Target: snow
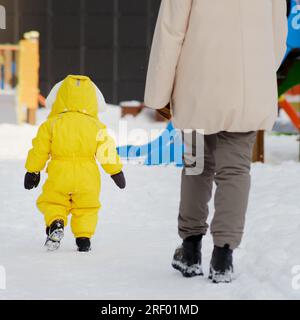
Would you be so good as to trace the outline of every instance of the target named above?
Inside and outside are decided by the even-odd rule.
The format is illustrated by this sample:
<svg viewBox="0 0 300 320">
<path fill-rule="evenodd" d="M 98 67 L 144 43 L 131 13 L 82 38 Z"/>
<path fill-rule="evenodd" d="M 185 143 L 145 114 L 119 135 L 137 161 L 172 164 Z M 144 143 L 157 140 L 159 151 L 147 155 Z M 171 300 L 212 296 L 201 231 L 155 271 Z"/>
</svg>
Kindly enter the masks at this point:
<svg viewBox="0 0 300 320">
<path fill-rule="evenodd" d="M 130 108 L 133 107 L 131 108 L 141 107 L 142 105 L 143 104 L 139 101 L 134 100 L 130 101 L 122 101 L 120 104 L 121 107 L 126 107 Z"/>
<path fill-rule="evenodd" d="M 0 290 L 0 299 L 206 299 L 300 299 L 300 290 L 293 289 L 292 284 L 293 279 L 292 268 L 300 263 L 300 180 L 300 165 L 297 161 L 298 157 L 298 144 L 295 136 L 279 136 L 266 134 L 267 164 L 253 164 L 252 174 L 253 178 L 245 236 L 241 246 L 234 252 L 235 274 L 236 280 L 231 284 L 212 285 L 207 279 L 210 256 L 213 244 L 209 233 L 203 243 L 203 268 L 206 276 L 190 279 L 184 278 L 170 266 L 174 250 L 180 243 L 176 229 L 180 181 L 180 169 L 173 166 L 149 167 L 127 164 L 124 169 L 127 179 L 127 188 L 124 192 L 116 188 L 109 176 L 102 174 L 102 208 L 100 214 L 98 231 L 92 241 L 92 251 L 86 254 L 76 253 L 74 239 L 68 227 L 60 250 L 56 252 L 46 252 L 43 246 L 45 239 L 43 220 L 42 216 L 35 207 L 35 200 L 40 192 L 42 184 L 35 191 L 23 190 L 24 163 L 28 149 L 38 128 L 26 125 L 18 126 L 3 124 L 0 128 L 0 264 L 6 268 L 6 290 Z M 147 110 L 136 118 L 126 118 L 128 128 L 163 129 L 165 124 L 151 122 Z M 106 124 L 118 132 L 119 108 L 111 107 L 101 117 Z M 46 111 L 39 111 L 38 118 L 40 123 L 45 117 Z"/>
<path fill-rule="evenodd" d="M 281 133 L 298 133 L 298 131 L 293 123 L 292 123 L 290 118 L 286 112 L 282 109 L 280 109 L 279 114 L 279 115 L 273 128 L 274 131 Z"/>
<path fill-rule="evenodd" d="M 162 122 L 158 122 L 154 121 L 154 115 L 155 111 L 148 109 L 143 109 L 139 116 L 135 117 L 131 115 L 126 115 L 123 119 L 119 120 L 121 116 L 121 108 L 114 106 L 110 106 L 109 112 L 104 113 L 100 114 L 100 118 L 107 126 L 111 135 L 112 135 L 120 146 L 133 145 L 141 145 L 146 144 L 160 136 L 162 132 L 166 127 L 166 123 Z"/>
<path fill-rule="evenodd" d="M 300 141 L 297 142 L 297 135 L 277 135 L 268 133 L 270 134 L 266 134 L 265 145 L 265 156 L 267 164 L 276 164 L 280 165 L 285 166 L 285 161 L 293 161 L 297 162 L 300 160 L 299 155 L 300 157 Z"/>
</svg>

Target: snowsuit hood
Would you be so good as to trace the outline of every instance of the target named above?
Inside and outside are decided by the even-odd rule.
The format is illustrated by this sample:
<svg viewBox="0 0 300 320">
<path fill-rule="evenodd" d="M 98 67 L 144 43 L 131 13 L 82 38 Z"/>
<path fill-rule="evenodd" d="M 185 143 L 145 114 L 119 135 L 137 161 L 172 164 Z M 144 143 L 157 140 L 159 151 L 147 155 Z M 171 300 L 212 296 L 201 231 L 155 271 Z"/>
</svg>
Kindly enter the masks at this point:
<svg viewBox="0 0 300 320">
<path fill-rule="evenodd" d="M 85 114 L 98 119 L 98 112 L 99 107 L 97 99 L 96 88 L 94 84 L 89 77 L 85 76 L 75 75 L 69 75 L 59 84 L 60 86 L 57 92 L 55 101 L 52 105 L 52 110 L 48 117 L 48 118 L 52 118 L 62 113 L 69 112 L 77 112 Z"/>
</svg>

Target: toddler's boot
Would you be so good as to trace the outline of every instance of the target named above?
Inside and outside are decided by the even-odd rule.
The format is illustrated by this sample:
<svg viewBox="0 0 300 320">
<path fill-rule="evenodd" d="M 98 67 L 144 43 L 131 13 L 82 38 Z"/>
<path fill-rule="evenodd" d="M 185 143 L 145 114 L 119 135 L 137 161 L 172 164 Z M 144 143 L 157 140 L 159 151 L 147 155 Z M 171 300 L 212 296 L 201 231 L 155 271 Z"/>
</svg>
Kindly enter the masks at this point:
<svg viewBox="0 0 300 320">
<path fill-rule="evenodd" d="M 62 220 L 55 220 L 51 225 L 51 226 L 46 228 L 47 237 L 45 245 L 49 251 L 53 251 L 57 250 L 60 246 L 60 243 L 64 236 L 64 221 Z"/>
<path fill-rule="evenodd" d="M 78 249 L 79 252 L 87 252 L 91 250 L 91 243 L 89 238 L 83 237 L 79 237 L 81 238 L 76 238 L 76 242 Z"/>
</svg>

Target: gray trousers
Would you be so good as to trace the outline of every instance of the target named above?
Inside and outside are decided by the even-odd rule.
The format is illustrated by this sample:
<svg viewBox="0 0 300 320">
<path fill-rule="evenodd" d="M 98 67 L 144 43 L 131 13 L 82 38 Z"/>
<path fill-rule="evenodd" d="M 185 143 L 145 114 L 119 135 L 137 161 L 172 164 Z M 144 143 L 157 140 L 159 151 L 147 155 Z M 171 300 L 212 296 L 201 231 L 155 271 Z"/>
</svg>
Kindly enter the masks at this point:
<svg viewBox="0 0 300 320">
<path fill-rule="evenodd" d="M 203 144 L 204 154 L 196 155 L 196 157 L 202 156 L 203 170 L 202 174 L 192 175 L 186 175 L 187 171 L 191 166 L 192 161 L 188 150 L 195 152 L 195 141 L 189 141 L 192 139 L 185 139 L 185 165 L 182 174 L 181 197 L 178 222 L 179 236 L 184 239 L 192 235 L 206 234 L 208 227 L 207 220 L 209 212 L 208 204 L 212 196 L 213 182 L 216 182 L 216 191 L 214 199 L 215 209 L 215 213 L 211 225 L 211 231 L 215 245 L 222 247 L 228 243 L 233 250 L 239 246 L 242 238 L 250 188 L 250 172 L 253 146 L 255 142 L 256 132 L 238 133 L 221 132 L 217 134 L 203 136 L 198 143 Z"/>
</svg>

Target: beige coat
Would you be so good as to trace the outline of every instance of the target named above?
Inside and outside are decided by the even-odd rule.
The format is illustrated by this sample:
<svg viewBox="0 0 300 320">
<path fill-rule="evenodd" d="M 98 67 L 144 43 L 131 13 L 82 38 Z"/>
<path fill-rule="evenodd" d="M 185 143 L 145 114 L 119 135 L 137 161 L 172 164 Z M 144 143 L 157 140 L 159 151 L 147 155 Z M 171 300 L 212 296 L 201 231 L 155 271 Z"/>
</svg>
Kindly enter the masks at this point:
<svg viewBox="0 0 300 320">
<path fill-rule="evenodd" d="M 261 129 L 272 129 L 277 113 L 277 89 L 276 72 L 284 56 L 286 48 L 287 25 L 285 0 L 162 0 L 161 6 L 152 47 L 147 78 L 145 98 L 145 104 L 154 109 L 164 108 L 170 101 L 172 106 L 173 122 L 176 128 L 185 129 L 204 129 L 206 134 L 211 134 L 222 131 L 237 132 L 244 132 Z"/>
</svg>

